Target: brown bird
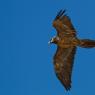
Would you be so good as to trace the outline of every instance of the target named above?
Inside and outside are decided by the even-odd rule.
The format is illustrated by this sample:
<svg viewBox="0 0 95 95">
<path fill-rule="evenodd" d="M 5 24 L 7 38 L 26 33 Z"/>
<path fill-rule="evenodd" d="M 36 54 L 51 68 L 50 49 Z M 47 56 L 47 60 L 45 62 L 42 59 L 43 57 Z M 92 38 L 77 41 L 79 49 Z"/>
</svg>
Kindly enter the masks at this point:
<svg viewBox="0 0 95 95">
<path fill-rule="evenodd" d="M 57 31 L 57 35 L 50 40 L 49 43 L 53 43 L 57 45 L 57 50 L 54 56 L 54 66 L 56 75 L 67 91 L 70 90 L 71 86 L 71 78 L 73 65 L 74 59 L 74 54 L 75 56 L 77 46 L 85 48 L 91 48 L 95 47 L 95 40 L 83 39 L 78 39 L 76 35 L 76 31 L 72 24 L 71 20 L 70 19 L 66 14 L 65 16 L 65 10 L 60 10 L 62 11 L 59 11 L 53 22 L 53 26 L 56 30 Z"/>
</svg>

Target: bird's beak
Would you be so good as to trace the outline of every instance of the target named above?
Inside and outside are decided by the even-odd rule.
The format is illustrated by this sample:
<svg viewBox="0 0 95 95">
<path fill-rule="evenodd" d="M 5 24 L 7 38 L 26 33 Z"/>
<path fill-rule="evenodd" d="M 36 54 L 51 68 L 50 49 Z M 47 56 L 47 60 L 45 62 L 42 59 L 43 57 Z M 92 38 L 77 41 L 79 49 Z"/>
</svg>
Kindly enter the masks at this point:
<svg viewBox="0 0 95 95">
<path fill-rule="evenodd" d="M 53 44 L 53 38 L 48 42 L 49 46 L 52 42 Z"/>
<path fill-rule="evenodd" d="M 52 38 L 48 43 L 49 45 L 53 43 L 54 42 L 54 38 Z"/>
<path fill-rule="evenodd" d="M 49 46 L 52 42 L 50 41 L 48 42 Z"/>
</svg>

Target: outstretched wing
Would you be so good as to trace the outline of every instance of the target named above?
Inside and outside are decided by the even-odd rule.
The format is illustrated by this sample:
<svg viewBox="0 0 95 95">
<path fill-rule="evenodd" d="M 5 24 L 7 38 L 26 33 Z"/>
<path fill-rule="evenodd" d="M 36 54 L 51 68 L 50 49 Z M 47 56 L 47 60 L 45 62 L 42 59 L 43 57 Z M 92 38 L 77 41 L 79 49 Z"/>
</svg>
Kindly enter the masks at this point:
<svg viewBox="0 0 95 95">
<path fill-rule="evenodd" d="M 56 74 L 58 78 L 65 88 L 66 90 L 70 90 L 71 86 L 71 78 L 73 63 L 74 59 L 74 55 L 76 51 L 76 47 L 68 48 L 64 48 L 58 47 L 56 53 L 54 57 L 54 65 Z"/>
<path fill-rule="evenodd" d="M 76 32 L 69 17 L 66 15 L 65 16 L 65 11 L 66 10 L 62 11 L 63 10 L 59 11 L 53 22 L 53 25 L 57 31 L 58 36 L 62 37 L 61 36 L 63 35 L 76 36 Z"/>
</svg>

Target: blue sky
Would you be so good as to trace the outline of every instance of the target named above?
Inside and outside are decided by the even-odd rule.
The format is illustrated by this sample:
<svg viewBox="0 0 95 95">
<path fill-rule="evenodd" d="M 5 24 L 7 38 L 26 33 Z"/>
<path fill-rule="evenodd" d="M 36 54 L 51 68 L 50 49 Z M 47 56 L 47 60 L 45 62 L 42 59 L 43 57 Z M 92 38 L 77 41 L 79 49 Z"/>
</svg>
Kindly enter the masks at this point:
<svg viewBox="0 0 95 95">
<path fill-rule="evenodd" d="M 55 29 L 52 26 L 52 22 L 57 12 L 61 9 L 66 9 L 67 13 L 70 17 L 77 31 L 78 37 L 82 38 L 86 38 L 95 39 L 95 1 L 93 0 L 1 0 L 0 3 L 0 95 L 94 95 L 95 93 L 95 48 L 92 49 L 88 49 L 78 48 L 76 53 L 73 71 L 72 80 L 72 88 L 70 92 L 65 92 L 64 88 L 56 77 L 54 71 L 53 65 L 52 62 L 52 58 L 56 50 L 56 46 L 54 45 L 48 46 L 47 42 L 49 41 L 51 37 L 55 35 L 56 33 Z"/>
</svg>

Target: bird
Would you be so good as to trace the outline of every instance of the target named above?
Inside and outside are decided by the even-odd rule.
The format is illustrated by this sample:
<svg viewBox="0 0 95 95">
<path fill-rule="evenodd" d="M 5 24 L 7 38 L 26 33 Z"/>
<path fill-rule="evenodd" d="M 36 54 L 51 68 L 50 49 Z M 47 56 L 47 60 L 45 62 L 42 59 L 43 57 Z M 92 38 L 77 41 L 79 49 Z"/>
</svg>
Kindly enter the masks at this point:
<svg viewBox="0 0 95 95">
<path fill-rule="evenodd" d="M 60 10 L 57 14 L 52 23 L 52 25 L 55 29 L 57 32 L 56 36 L 52 37 L 49 42 L 49 44 L 53 44 L 57 45 L 56 53 L 55 54 L 53 58 L 53 61 L 55 72 L 56 75 L 59 80 L 64 87 L 66 91 L 70 91 L 72 82 L 71 77 L 72 79 L 72 73 L 74 62 L 74 58 L 76 53 L 77 47 L 88 48 L 95 48 L 95 40 L 87 39 L 80 39 L 77 37 L 77 33 L 75 28 L 74 27 L 70 18 L 66 13 L 66 10 Z"/>
</svg>

